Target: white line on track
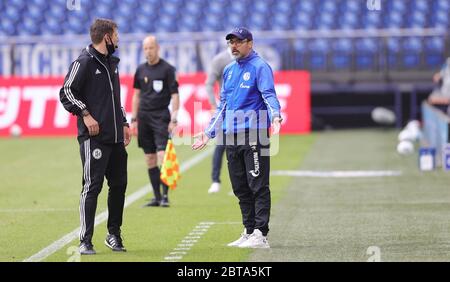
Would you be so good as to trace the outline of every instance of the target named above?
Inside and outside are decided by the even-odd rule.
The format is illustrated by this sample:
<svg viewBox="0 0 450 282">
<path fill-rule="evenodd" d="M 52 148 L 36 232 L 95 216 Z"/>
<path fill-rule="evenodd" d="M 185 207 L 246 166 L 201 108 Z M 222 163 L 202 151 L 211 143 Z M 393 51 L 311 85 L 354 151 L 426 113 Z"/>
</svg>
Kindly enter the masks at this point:
<svg viewBox="0 0 450 282">
<path fill-rule="evenodd" d="M 188 235 L 184 237 L 176 247 L 164 258 L 163 262 L 175 262 L 180 260 L 187 255 L 189 250 L 193 247 L 210 228 L 211 226 L 216 225 L 243 224 L 240 222 L 200 222 Z M 192 236 L 195 233 L 195 240 L 191 240 Z"/>
<path fill-rule="evenodd" d="M 389 170 L 387 171 L 379 170 L 375 170 L 371 171 L 371 170 L 366 171 L 362 170 L 352 171 L 321 171 L 293 170 L 280 170 L 276 171 L 272 171 L 271 174 L 273 176 L 284 176 L 305 177 L 328 178 L 351 178 L 374 177 L 390 177 L 403 175 L 401 171 L 393 171 Z"/>
<path fill-rule="evenodd" d="M 188 252 L 188 251 L 201 239 L 196 240 L 192 240 L 187 238 L 191 235 L 187 235 L 187 236 L 183 238 L 179 244 L 165 257 L 164 256 L 164 261 L 167 262 L 175 262 L 181 260 Z M 194 233 L 198 233 L 198 237 L 200 238 L 208 231 L 211 226 L 215 224 L 215 222 L 200 222 L 191 232 L 191 233 L 196 232 Z M 181 252 L 177 251 L 181 248 L 182 248 L 186 251 L 185 252 Z"/>
</svg>

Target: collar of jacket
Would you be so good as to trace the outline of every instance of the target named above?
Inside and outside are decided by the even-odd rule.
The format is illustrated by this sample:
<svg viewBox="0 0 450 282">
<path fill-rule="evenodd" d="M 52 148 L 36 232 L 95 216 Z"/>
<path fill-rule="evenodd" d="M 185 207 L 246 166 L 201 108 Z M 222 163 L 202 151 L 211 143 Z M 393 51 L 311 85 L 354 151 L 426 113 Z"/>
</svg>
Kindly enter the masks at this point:
<svg viewBox="0 0 450 282">
<path fill-rule="evenodd" d="M 249 54 L 249 55 L 243 58 L 237 60 L 238 64 L 244 64 L 251 60 L 252 59 L 257 56 L 257 54 L 253 49 Z"/>
<path fill-rule="evenodd" d="M 87 46 L 85 50 L 92 56 L 97 58 L 98 60 L 103 61 L 102 58 L 107 58 L 108 56 L 106 56 L 97 51 L 92 45 L 93 44 L 91 44 Z M 120 60 L 118 57 L 111 55 L 113 56 L 109 56 L 111 62 L 118 64 Z"/>
</svg>

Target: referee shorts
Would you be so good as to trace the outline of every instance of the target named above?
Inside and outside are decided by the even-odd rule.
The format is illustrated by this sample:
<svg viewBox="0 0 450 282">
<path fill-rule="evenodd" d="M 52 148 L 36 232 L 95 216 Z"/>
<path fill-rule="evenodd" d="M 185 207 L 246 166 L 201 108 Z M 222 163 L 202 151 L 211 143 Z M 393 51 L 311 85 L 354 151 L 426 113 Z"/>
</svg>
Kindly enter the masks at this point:
<svg viewBox="0 0 450 282">
<path fill-rule="evenodd" d="M 164 151 L 166 147 L 168 140 L 169 136 L 168 127 L 170 120 L 170 112 L 167 108 L 162 110 L 158 110 L 148 111 L 142 112 L 141 110 L 138 115 L 138 146 L 143 149 L 145 154 L 152 154 L 158 151 Z"/>
</svg>

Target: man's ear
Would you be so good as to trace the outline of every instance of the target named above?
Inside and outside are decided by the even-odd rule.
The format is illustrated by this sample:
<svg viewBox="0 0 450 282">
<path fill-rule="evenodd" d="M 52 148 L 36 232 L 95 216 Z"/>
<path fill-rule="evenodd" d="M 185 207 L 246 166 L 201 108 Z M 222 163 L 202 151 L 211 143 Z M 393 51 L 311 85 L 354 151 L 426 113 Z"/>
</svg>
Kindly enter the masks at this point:
<svg viewBox="0 0 450 282">
<path fill-rule="evenodd" d="M 106 34 L 105 34 L 103 39 L 105 40 L 107 44 L 111 44 L 112 42 L 111 38 L 107 32 Z"/>
</svg>

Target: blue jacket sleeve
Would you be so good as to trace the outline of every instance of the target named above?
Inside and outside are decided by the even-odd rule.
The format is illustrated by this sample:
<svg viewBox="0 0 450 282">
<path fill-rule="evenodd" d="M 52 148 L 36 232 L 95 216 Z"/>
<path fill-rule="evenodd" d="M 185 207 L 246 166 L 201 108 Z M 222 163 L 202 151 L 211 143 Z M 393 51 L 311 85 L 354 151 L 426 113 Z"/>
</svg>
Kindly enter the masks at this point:
<svg viewBox="0 0 450 282">
<path fill-rule="evenodd" d="M 217 132 L 221 127 L 225 117 L 226 105 L 227 103 L 226 98 L 224 92 L 225 83 L 222 83 L 222 87 L 220 93 L 220 103 L 207 128 L 205 131 L 205 133 L 209 138 L 213 138 L 217 136 Z M 225 81 L 225 77 L 226 77 L 228 72 L 228 68 L 226 68 L 223 73 L 222 81 Z"/>
<path fill-rule="evenodd" d="M 272 70 L 268 64 L 262 64 L 257 70 L 257 87 L 260 92 L 269 112 L 269 118 L 271 123 L 274 117 L 280 117 L 280 105 L 276 95 L 274 84 L 274 79 Z"/>
</svg>

